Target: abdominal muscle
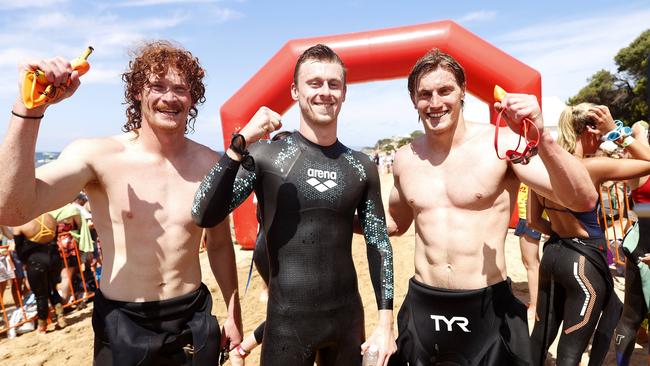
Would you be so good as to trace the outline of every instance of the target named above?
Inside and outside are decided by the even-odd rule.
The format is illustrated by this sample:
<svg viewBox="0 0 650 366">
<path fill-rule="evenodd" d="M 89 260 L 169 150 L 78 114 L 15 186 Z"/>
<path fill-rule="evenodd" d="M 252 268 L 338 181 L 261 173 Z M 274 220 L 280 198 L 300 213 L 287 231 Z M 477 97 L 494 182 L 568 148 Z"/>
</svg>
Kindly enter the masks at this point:
<svg viewBox="0 0 650 366">
<path fill-rule="evenodd" d="M 488 209 L 477 211 L 453 208 L 433 209 L 422 212 L 415 217 L 416 229 L 415 260 L 415 279 L 430 286 L 449 289 L 475 289 L 484 288 L 503 281 L 507 278 L 505 265 L 504 244 L 510 216 L 507 211 L 501 212 L 492 207 Z"/>
<path fill-rule="evenodd" d="M 168 228 L 168 231 L 157 238 L 146 238 L 146 233 L 135 234 L 125 244 L 125 238 L 115 238 L 115 243 L 103 240 L 102 247 L 105 259 L 113 257 L 113 261 L 104 260 L 103 265 L 103 270 L 100 288 L 105 297 L 112 300 L 135 302 L 166 300 L 187 294 L 197 289 L 201 281 L 200 263 L 198 253 L 198 248 L 200 240 L 200 230 L 196 230 L 199 235 L 192 235 L 186 232 L 182 235 L 178 232 L 180 228 Z"/>
</svg>

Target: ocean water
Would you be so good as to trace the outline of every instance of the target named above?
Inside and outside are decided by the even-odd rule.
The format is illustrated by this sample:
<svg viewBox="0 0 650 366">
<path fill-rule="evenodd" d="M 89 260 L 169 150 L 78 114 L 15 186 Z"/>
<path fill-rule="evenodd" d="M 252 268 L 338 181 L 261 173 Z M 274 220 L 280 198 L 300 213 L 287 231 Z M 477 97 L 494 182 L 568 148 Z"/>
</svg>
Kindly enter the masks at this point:
<svg viewBox="0 0 650 366">
<path fill-rule="evenodd" d="M 35 163 L 36 167 L 38 167 L 56 159 L 59 156 L 60 152 L 36 152 L 35 157 Z"/>
</svg>

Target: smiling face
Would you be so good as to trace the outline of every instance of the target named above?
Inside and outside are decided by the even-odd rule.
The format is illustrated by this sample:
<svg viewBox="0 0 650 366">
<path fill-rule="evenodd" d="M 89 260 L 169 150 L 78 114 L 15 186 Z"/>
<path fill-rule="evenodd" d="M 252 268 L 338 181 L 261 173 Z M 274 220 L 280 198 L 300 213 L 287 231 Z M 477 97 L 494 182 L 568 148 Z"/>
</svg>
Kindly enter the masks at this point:
<svg viewBox="0 0 650 366">
<path fill-rule="evenodd" d="M 336 122 L 342 104 L 345 99 L 346 89 L 343 67 L 339 63 L 315 60 L 308 60 L 301 64 L 298 72 L 297 83 L 293 83 L 291 89 L 292 98 L 298 102 L 301 113 L 301 120 L 310 125 L 326 125 Z"/>
<path fill-rule="evenodd" d="M 439 67 L 431 71 L 422 75 L 419 80 L 413 98 L 414 106 L 417 111 L 427 133 L 442 134 L 453 129 L 457 123 L 462 112 L 462 102 L 465 96 L 465 89 L 459 85 L 454 75 L 450 71 Z"/>
<path fill-rule="evenodd" d="M 150 74 L 148 82 L 143 89 L 139 97 L 141 105 L 142 120 L 152 128 L 168 131 L 174 131 L 178 130 L 184 132 L 189 112 L 192 105 L 192 101 L 189 84 L 179 71 L 170 67 L 164 75 L 159 76 L 154 74 Z"/>
</svg>

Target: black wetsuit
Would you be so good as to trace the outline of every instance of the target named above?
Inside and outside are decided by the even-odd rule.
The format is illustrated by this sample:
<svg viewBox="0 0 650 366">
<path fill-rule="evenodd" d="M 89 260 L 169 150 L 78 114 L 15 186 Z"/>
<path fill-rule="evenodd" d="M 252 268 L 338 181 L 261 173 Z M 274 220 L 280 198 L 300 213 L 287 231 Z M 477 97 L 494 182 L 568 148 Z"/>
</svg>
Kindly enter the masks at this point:
<svg viewBox="0 0 650 366">
<path fill-rule="evenodd" d="M 530 347 L 526 317 L 526 308 L 512 293 L 510 281 L 504 281 L 485 288 L 473 290 L 454 290 L 431 287 L 412 278 L 409 283 L 408 293 L 398 315 L 399 336 L 397 340 L 398 352 L 390 359 L 389 366 L 418 366 L 443 365 L 447 366 L 506 365 L 519 366 L 530 365 Z"/>
<path fill-rule="evenodd" d="M 27 275 L 30 286 L 36 298 L 38 318 L 45 321 L 49 312 L 48 298 L 52 305 L 61 304 L 62 300 L 56 288 L 56 284 L 60 279 L 60 272 L 62 268 L 62 263 L 58 248 L 55 240 L 49 243 L 36 243 L 29 240 L 23 235 L 15 235 L 16 251 L 21 261 L 27 265 Z"/>
<path fill-rule="evenodd" d="M 268 289 L 269 275 L 269 262 L 266 241 L 263 228 L 260 226 L 256 240 L 253 256 L 253 261 L 256 268 Z M 257 344 L 261 343 L 263 339 L 263 335 L 265 324 L 264 320 L 254 331 L 254 336 Z M 258 221 L 261 225 L 262 220 L 261 217 L 261 212 L 258 206 L 257 215 Z"/>
<path fill-rule="evenodd" d="M 617 326 L 615 335 L 616 355 L 618 366 L 628 366 L 635 346 L 636 334 L 641 324 L 648 316 L 648 307 L 644 293 L 642 289 L 642 276 L 638 265 L 646 265 L 639 263 L 639 258 L 650 252 L 650 219 L 645 218 L 641 218 L 638 223 L 639 227 L 639 240 L 635 249 L 631 252 L 625 251 L 626 256 L 625 277 L 624 307 L 621 318 Z"/>
<path fill-rule="evenodd" d="M 281 141 L 255 143 L 249 150 L 255 161 L 254 172 L 246 171 L 226 155 L 211 169 L 197 192 L 192 213 L 197 224 L 204 227 L 217 225 L 255 189 L 262 215 L 263 229 L 266 236 L 270 274 L 267 319 L 262 346 L 262 361 L 264 365 L 312 365 L 317 358 L 321 365 L 360 365 L 360 346 L 364 338 L 363 308 L 358 290 L 357 277 L 351 253 L 354 212 L 358 211 L 366 241 L 370 273 L 379 309 L 392 309 L 393 291 L 392 252 L 386 229 L 377 168 L 367 155 L 351 150 L 338 142 L 326 147 L 312 143 L 297 132 Z"/>
<path fill-rule="evenodd" d="M 122 365 L 162 366 L 181 365 L 216 365 L 218 361 L 220 342 L 220 333 L 217 319 L 211 314 L 212 304 L 211 292 L 202 283 L 196 291 L 174 298 L 159 301 L 129 302 L 116 301 L 105 298 L 100 290 L 95 292 L 94 307 L 92 318 L 92 324 L 95 335 L 93 364 L 97 366 Z"/>
<path fill-rule="evenodd" d="M 621 305 L 613 290 L 613 281 L 606 263 L 606 250 L 607 246 L 603 231 L 598 224 L 598 207 L 588 212 L 576 212 L 545 207 L 548 209 L 570 213 L 578 220 L 588 233 L 589 238 L 562 238 L 554 233 L 544 245 L 544 251 L 539 268 L 539 287 L 537 307 L 537 317 L 531 338 L 534 365 L 544 365 L 547 351 L 555 338 L 562 322 L 562 333 L 559 340 L 556 359 L 557 365 L 579 365 L 584 351 L 594 335 L 589 365 L 601 365 L 611 340 L 615 325 L 620 316 Z"/>
</svg>

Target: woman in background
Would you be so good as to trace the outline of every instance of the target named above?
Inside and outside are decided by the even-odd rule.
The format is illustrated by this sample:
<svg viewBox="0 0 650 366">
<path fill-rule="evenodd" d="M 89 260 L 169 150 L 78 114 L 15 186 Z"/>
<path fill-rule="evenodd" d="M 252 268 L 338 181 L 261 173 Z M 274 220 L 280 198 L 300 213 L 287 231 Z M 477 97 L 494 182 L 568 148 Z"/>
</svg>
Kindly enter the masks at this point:
<svg viewBox="0 0 650 366">
<path fill-rule="evenodd" d="M 594 339 L 589 365 L 600 365 L 608 349 L 609 343 L 620 314 L 621 305 L 613 290 L 613 281 L 606 262 L 607 241 L 598 221 L 599 203 L 595 202 L 592 210 L 585 212 L 574 212 L 531 191 L 529 199 L 529 226 L 551 237 L 545 244 L 540 266 L 537 315 L 531 339 L 534 365 L 543 365 L 548 348 L 555 338 L 562 323 L 562 331 L 557 348 L 557 365 L 579 365 L 581 357 L 593 335 Z M 584 103 L 566 108 L 560 116 L 558 144 L 581 160 L 590 174 L 595 190 L 604 182 L 610 180 L 619 181 L 650 174 L 650 148 L 638 142 L 631 136 L 624 136 L 625 131 L 617 127 L 607 107 Z M 593 157 L 600 145 L 602 136 L 615 137 L 617 132 L 619 138 L 615 141 L 635 159 L 614 159 L 606 157 Z M 550 221 L 542 220 L 542 213 L 545 209 Z"/>
<path fill-rule="evenodd" d="M 48 300 L 53 304 L 57 318 L 57 326 L 62 329 L 66 324 L 63 314 L 62 300 L 56 289 L 56 285 L 61 269 L 61 260 L 56 242 L 56 222 L 50 214 L 46 213 L 23 225 L 13 228 L 14 239 L 18 256 L 27 266 L 27 276 L 32 290 L 36 298 L 38 319 L 38 325 L 37 330 L 41 333 L 47 332 L 47 318 L 49 311 Z"/>
</svg>

